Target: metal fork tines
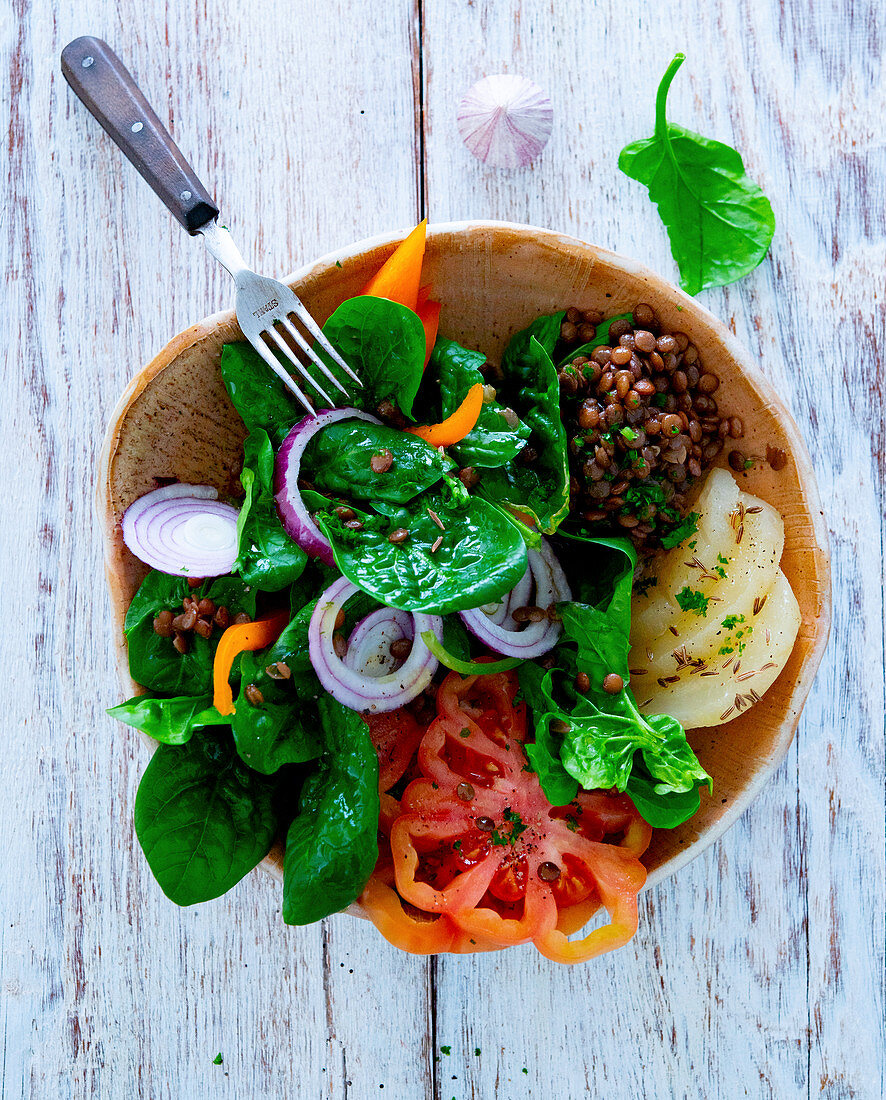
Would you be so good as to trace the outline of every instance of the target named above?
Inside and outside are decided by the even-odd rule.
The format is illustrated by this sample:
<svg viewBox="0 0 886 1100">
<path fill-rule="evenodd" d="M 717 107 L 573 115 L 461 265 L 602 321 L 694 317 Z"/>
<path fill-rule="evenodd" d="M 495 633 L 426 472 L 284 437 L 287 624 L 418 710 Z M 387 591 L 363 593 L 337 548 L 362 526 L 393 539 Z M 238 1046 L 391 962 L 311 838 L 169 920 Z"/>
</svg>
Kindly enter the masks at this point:
<svg viewBox="0 0 886 1100">
<path fill-rule="evenodd" d="M 339 392 L 347 397 L 349 393 L 290 318 L 295 318 L 337 366 L 360 387 L 361 381 L 333 347 L 317 323 L 291 288 L 280 282 L 257 274 L 247 267 L 228 230 L 213 220 L 200 228 L 207 249 L 232 275 L 236 288 L 236 316 L 244 336 L 267 364 L 281 379 L 310 415 L 316 415 L 311 402 L 277 358 L 272 349 L 277 348 L 292 365 L 302 378 L 331 407 L 335 403 L 312 375 L 296 353 L 298 348 Z M 290 338 L 295 348 L 284 338 L 284 333 Z"/>
</svg>

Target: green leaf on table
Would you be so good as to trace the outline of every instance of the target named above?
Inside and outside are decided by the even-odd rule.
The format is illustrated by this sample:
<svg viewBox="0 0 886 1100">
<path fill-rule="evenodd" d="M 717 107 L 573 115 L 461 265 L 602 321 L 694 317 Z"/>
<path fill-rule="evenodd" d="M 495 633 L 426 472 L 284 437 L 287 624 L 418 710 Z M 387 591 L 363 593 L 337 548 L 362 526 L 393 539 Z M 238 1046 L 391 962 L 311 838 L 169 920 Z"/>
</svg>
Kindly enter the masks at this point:
<svg viewBox="0 0 886 1100">
<path fill-rule="evenodd" d="M 502 504 L 510 510 L 530 515 L 544 533 L 553 533 L 569 511 L 569 477 L 566 432 L 561 418 L 559 381 L 550 354 L 532 331 L 517 333 L 506 349 L 502 362 L 504 377 L 500 393 L 532 432 L 527 447 L 536 452 L 533 462 L 525 461 L 527 449 L 503 466 L 483 471 L 478 491 L 492 501 Z M 553 347 L 551 319 L 543 317 L 530 328 L 540 331 L 546 343 Z"/>
<path fill-rule="evenodd" d="M 521 421 L 512 426 L 506 417 L 505 410 L 497 400 L 489 402 L 484 400 L 478 420 L 474 428 L 458 443 L 449 448 L 462 467 L 496 467 L 513 460 L 525 445 L 530 433 L 530 428 Z M 455 412 L 473 385 L 486 383 L 479 368 L 486 362 L 486 355 L 463 347 L 453 340 L 438 337 L 425 376 L 438 383 L 441 400 L 439 416 L 443 420 Z"/>
<path fill-rule="evenodd" d="M 682 289 L 693 295 L 708 287 L 726 285 L 743 277 L 760 264 L 769 249 L 775 226 L 772 208 L 764 193 L 746 174 L 741 156 L 733 148 L 668 122 L 666 115 L 667 98 L 672 80 L 685 59 L 683 54 L 677 54 L 663 77 L 657 93 L 655 131 L 651 138 L 636 141 L 622 148 L 617 164 L 622 172 L 646 186 L 667 229 L 673 255 L 680 269 Z"/>
<path fill-rule="evenodd" d="M 187 742 L 197 728 L 216 725 L 229 725 L 229 718 L 222 715 L 214 708 L 211 695 L 164 698 L 142 695 L 108 709 L 109 715 L 147 734 L 163 744 L 177 745 Z"/>
<path fill-rule="evenodd" d="M 159 745 L 140 782 L 135 805 L 135 831 L 153 874 L 164 892 L 174 903 L 184 906 L 218 897 L 242 879 L 269 851 L 278 825 L 273 806 L 274 782 L 250 770 L 237 758 L 229 730 L 198 731 L 186 745 Z"/>
<path fill-rule="evenodd" d="M 324 694 L 317 703 L 325 750 L 316 772 L 306 779 L 300 795 L 298 813 L 288 830 L 284 862 L 283 917 L 286 924 L 309 924 L 346 907 L 359 895 L 378 859 L 377 835 L 379 808 L 377 755 L 365 723 L 357 713 Z"/>
<path fill-rule="evenodd" d="M 279 591 L 296 581 L 305 568 L 308 558 L 306 553 L 283 529 L 274 500 L 273 486 L 274 474 L 274 452 L 267 430 L 255 427 L 245 442 L 243 466 L 240 479 L 246 494 L 237 519 L 238 555 L 232 571 L 238 573 L 244 581 L 264 591 Z"/>
<path fill-rule="evenodd" d="M 196 589 L 189 587 L 187 579 L 152 570 L 146 577 L 133 599 L 126 614 L 124 628 L 127 641 L 130 674 L 136 682 L 151 690 L 172 695 L 206 695 L 212 692 L 212 664 L 221 631 L 215 630 L 209 640 L 195 634 L 190 636 L 188 653 L 180 654 L 175 648 L 172 638 L 163 637 L 154 631 L 153 622 L 162 610 L 170 610 L 176 615 L 183 611 L 182 602 L 186 595 L 198 599 L 209 597 L 218 606 L 226 606 L 233 616 L 242 611 L 254 619 L 256 608 L 256 590 L 238 578 L 227 576 L 205 581 Z"/>
</svg>

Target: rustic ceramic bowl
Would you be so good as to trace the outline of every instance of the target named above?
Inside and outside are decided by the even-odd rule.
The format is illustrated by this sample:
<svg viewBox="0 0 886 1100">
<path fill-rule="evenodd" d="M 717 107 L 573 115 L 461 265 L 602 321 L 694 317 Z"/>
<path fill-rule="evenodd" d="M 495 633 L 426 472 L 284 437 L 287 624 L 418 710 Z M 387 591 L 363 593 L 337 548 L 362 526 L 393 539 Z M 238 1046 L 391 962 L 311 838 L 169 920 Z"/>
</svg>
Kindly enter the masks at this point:
<svg viewBox="0 0 886 1100">
<path fill-rule="evenodd" d="M 571 305 L 621 314 L 641 301 L 651 304 L 667 327 L 687 333 L 704 363 L 722 378 L 718 399 L 723 410 L 741 417 L 747 429 L 743 447 L 750 453 L 765 454 L 767 445 L 785 449 L 790 460 L 779 473 L 760 463 L 740 477 L 745 488 L 773 504 L 784 515 L 786 536 L 782 567 L 799 601 L 803 622 L 789 662 L 761 703 L 724 726 L 692 730 L 688 739 L 714 781 L 714 798 L 703 797 L 700 813 L 677 830 L 657 831 L 645 857 L 651 884 L 676 871 L 720 836 L 750 803 L 786 754 L 827 640 L 830 616 L 830 583 L 825 530 L 809 454 L 793 420 L 752 357 L 713 316 L 692 299 L 638 263 L 566 236 L 532 227 L 492 222 L 464 222 L 432 226 L 428 233 L 424 275 L 443 305 L 439 331 L 495 359 L 512 335 L 539 316 Z M 208 317 L 174 338 L 133 380 L 115 410 L 100 459 L 99 503 L 121 678 L 127 695 L 138 689 L 128 676 L 123 621 L 127 606 L 147 570 L 123 545 L 120 520 L 127 507 L 164 477 L 214 485 L 223 494 L 237 493 L 244 429 L 227 396 L 218 371 L 222 344 L 242 338 L 232 311 Z M 403 237 L 396 234 L 359 243 L 294 272 L 288 279 L 314 317 L 323 322 L 342 300 L 357 293 Z M 264 863 L 277 876 L 282 872 L 281 851 L 274 850 Z"/>
</svg>

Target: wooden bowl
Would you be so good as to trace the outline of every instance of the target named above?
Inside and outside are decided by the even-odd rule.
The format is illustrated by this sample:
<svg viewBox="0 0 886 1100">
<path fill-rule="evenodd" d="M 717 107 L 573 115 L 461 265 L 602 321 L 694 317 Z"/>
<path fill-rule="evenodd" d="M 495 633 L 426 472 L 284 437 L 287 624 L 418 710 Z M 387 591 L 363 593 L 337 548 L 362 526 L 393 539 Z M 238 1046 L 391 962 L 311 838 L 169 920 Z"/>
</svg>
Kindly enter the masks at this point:
<svg viewBox="0 0 886 1100">
<path fill-rule="evenodd" d="M 701 812 L 677 830 L 657 830 L 645 860 L 651 885 L 679 868 L 711 844 L 738 818 L 785 756 L 827 641 L 830 617 L 830 582 L 825 528 L 809 454 L 793 419 L 751 357 L 724 326 L 694 300 L 638 263 L 566 236 L 528 226 L 491 222 L 460 222 L 429 227 L 424 275 L 443 304 L 440 332 L 496 359 L 512 334 L 539 316 L 571 305 L 615 315 L 647 301 L 669 329 L 685 331 L 699 350 L 701 361 L 720 375 L 719 403 L 723 411 L 742 417 L 746 430 L 743 449 L 762 455 L 770 445 L 788 452 L 788 465 L 777 473 L 761 462 L 740 477 L 744 487 L 773 504 L 784 516 L 786 536 L 782 567 L 799 601 L 803 621 L 790 660 L 761 703 L 724 726 L 692 730 L 688 739 L 714 781 L 714 797 L 702 799 Z M 138 497 L 156 486 L 154 477 L 174 477 L 186 482 L 212 484 L 223 493 L 236 493 L 245 431 L 227 396 L 218 371 L 222 344 L 242 338 L 232 311 L 208 317 L 174 338 L 133 380 L 114 412 L 100 460 L 98 509 L 103 528 L 106 566 L 116 629 L 119 672 L 127 695 L 138 689 L 129 678 L 122 624 L 127 607 L 147 569 L 124 548 L 120 525 L 123 512 Z M 358 293 L 403 236 L 395 234 L 359 243 L 296 271 L 288 280 L 315 318 L 323 322 L 344 299 Z M 264 865 L 279 877 L 282 871 L 281 851 L 273 850 Z"/>
</svg>

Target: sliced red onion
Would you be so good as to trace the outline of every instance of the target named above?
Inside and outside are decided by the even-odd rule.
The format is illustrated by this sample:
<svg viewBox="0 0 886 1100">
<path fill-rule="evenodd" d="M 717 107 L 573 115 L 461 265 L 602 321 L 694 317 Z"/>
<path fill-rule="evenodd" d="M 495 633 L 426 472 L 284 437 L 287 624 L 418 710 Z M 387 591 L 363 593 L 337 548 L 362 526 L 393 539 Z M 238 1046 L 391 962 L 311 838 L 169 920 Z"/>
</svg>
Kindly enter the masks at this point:
<svg viewBox="0 0 886 1100">
<path fill-rule="evenodd" d="M 229 573 L 236 559 L 238 547 L 237 528 L 238 509 L 217 501 L 218 491 L 210 486 L 176 483 L 150 492 L 136 500 L 125 512 L 122 521 L 123 539 L 130 551 L 143 562 L 166 574 L 193 577 L 215 577 Z"/>
<path fill-rule="evenodd" d="M 430 682 L 439 663 L 421 639 L 422 632 L 430 630 L 438 639 L 442 639 L 442 617 L 423 613 L 409 613 L 413 635 L 412 650 L 399 669 L 379 676 L 370 676 L 349 667 L 334 651 L 333 638 L 337 613 L 359 589 L 342 576 L 320 596 L 310 622 L 308 634 L 310 659 L 323 687 L 342 704 L 361 713 L 383 713 L 397 709 L 418 696 Z M 363 637 L 364 643 L 380 619 L 366 627 Z"/>
<path fill-rule="evenodd" d="M 513 620 L 513 611 L 522 606 L 536 606 L 546 609 L 553 603 L 571 600 L 572 595 L 564 573 L 546 540 L 542 539 L 540 551 L 528 549 L 528 571 L 499 605 L 459 612 L 461 619 L 471 632 L 494 651 L 506 656 L 529 658 L 539 656 L 553 648 L 562 633 L 562 624 L 545 619 L 536 623 L 519 624 Z M 532 582 L 526 586 L 527 575 Z"/>
<path fill-rule="evenodd" d="M 322 412 L 314 416 L 308 416 L 294 426 L 286 437 L 277 455 L 275 465 L 275 500 L 282 524 L 288 535 L 310 555 L 331 566 L 334 562 L 331 546 L 313 520 L 304 503 L 298 485 L 302 457 L 311 438 L 319 431 L 333 423 L 346 419 L 358 419 L 377 424 L 381 423 L 377 418 L 353 408 L 341 408 Z"/>
<path fill-rule="evenodd" d="M 390 651 L 391 643 L 398 640 L 412 640 L 414 635 L 412 616 L 407 612 L 387 607 L 382 607 L 368 615 L 356 625 L 348 640 L 348 650 L 343 659 L 344 664 L 349 668 L 365 676 L 376 678 L 393 672 L 402 666 L 404 659 L 394 657 Z"/>
</svg>

